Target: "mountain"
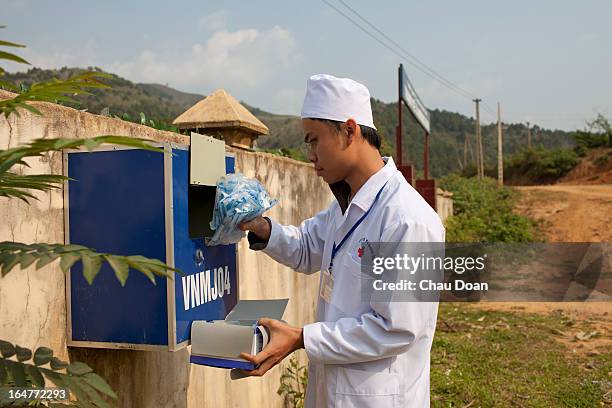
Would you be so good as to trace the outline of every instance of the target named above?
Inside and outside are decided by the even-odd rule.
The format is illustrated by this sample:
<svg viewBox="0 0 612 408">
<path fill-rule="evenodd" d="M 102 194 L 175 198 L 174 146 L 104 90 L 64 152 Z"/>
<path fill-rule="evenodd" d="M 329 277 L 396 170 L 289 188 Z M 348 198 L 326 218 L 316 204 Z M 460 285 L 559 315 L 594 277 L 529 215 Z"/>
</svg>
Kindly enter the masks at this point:
<svg viewBox="0 0 612 408">
<path fill-rule="evenodd" d="M 77 96 L 78 106 L 72 106 L 94 113 L 106 113 L 139 122 L 141 113 L 158 123 L 168 123 L 205 96 L 182 92 L 160 84 L 147 84 L 135 83 L 114 75 L 106 81 L 113 89 L 93 90 L 93 95 Z M 475 119 L 457 113 L 436 109 L 431 110 L 430 163 L 431 174 L 436 178 L 460 169 L 463 163 L 465 138 L 469 136 L 473 153 L 475 150 Z M 264 149 L 291 149 L 305 154 L 300 118 L 289 115 L 279 115 L 267 112 L 242 102 L 252 113 L 268 126 L 270 134 L 258 140 L 258 147 Z M 424 135 L 406 109 L 403 116 L 404 142 L 404 162 L 410 161 L 422 170 Z M 395 131 L 397 124 L 397 104 L 371 99 L 375 125 L 392 150 L 395 143 Z M 26 85 L 54 78 L 65 79 L 84 70 L 66 67 L 56 70 L 31 69 L 26 72 L 8 73 L 3 77 L 7 81 Z M 559 130 L 551 130 L 533 126 L 532 131 L 532 144 L 549 148 L 566 148 L 574 146 L 572 133 Z M 525 125 L 520 124 L 505 124 L 504 137 L 504 155 L 511 155 L 526 146 L 527 129 Z M 495 166 L 497 154 L 497 129 L 495 124 L 481 125 L 486 166 Z M 468 154 L 468 161 L 473 155 Z M 89 70 L 100 70 L 94 67 Z"/>
<path fill-rule="evenodd" d="M 135 120 L 140 121 L 140 112 L 145 113 L 146 117 L 161 122 L 170 123 L 180 114 L 204 97 L 203 95 L 182 92 L 160 84 L 136 84 L 113 74 L 112 78 L 102 80 L 112 88 L 108 89 L 95 89 L 90 91 L 93 95 L 80 95 L 74 98 L 80 102 L 77 106 L 70 106 L 80 109 L 85 109 L 89 112 L 99 114 L 108 108 L 110 114 Z M 45 81 L 55 78 L 62 79 L 67 79 L 82 72 L 83 69 L 65 67 L 57 70 L 48 70 L 33 68 L 26 72 L 8 73 L 3 77 L 6 81 L 29 86 L 33 83 Z M 97 67 L 87 69 L 100 71 Z"/>
</svg>

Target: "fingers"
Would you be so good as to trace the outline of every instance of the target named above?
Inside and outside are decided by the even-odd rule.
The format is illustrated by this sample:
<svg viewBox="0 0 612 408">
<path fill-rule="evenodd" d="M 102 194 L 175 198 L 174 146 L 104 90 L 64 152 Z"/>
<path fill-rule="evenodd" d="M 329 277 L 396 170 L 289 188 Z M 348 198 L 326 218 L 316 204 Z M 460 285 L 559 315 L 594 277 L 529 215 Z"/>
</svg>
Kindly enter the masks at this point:
<svg viewBox="0 0 612 408">
<path fill-rule="evenodd" d="M 250 376 L 262 376 L 270 369 L 276 365 L 278 361 L 272 358 L 270 358 L 265 361 L 257 368 L 256 369 L 249 372 L 248 372 Z"/>
<path fill-rule="evenodd" d="M 266 360 L 260 365 L 255 369 L 250 371 L 246 370 L 240 370 L 244 375 L 249 376 L 262 376 L 273 367 L 280 361 L 276 359 L 271 357 Z"/>
<path fill-rule="evenodd" d="M 252 221 L 248 221 L 238 224 L 239 229 L 243 231 L 246 231 L 251 229 L 252 227 Z"/>
<path fill-rule="evenodd" d="M 259 216 L 251 220 L 242 222 L 243 223 L 238 224 L 239 229 L 243 231 L 252 230 L 256 230 L 260 222 L 263 218 L 262 216 Z"/>
<path fill-rule="evenodd" d="M 259 365 L 268 358 L 271 354 L 271 353 L 270 349 L 264 349 L 259 353 L 255 355 L 252 355 L 244 352 L 240 354 L 240 358 L 242 358 L 257 365 Z"/>
<path fill-rule="evenodd" d="M 258 321 L 258 325 L 261 325 L 269 329 L 271 329 L 276 326 L 276 324 L 277 320 L 268 318 L 260 318 Z"/>
</svg>

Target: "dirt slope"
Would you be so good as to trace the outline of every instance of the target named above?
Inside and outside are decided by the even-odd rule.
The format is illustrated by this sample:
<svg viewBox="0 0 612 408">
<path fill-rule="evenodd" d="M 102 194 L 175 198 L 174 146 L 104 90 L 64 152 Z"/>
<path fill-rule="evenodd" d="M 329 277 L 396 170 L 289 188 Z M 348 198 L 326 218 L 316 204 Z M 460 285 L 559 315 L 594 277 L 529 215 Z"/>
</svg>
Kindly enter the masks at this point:
<svg viewBox="0 0 612 408">
<path fill-rule="evenodd" d="M 516 187 L 523 193 L 523 197 L 517 209 L 521 213 L 543 222 L 543 227 L 549 242 L 612 242 L 612 184 L 590 185 L 579 185 L 557 184 L 544 186 Z"/>
<path fill-rule="evenodd" d="M 612 148 L 597 148 L 589 150 L 585 157 L 581 159 L 580 163 L 576 166 L 567 174 L 559 180 L 559 183 L 578 184 L 582 185 L 589 184 L 608 184 L 612 183 Z"/>
<path fill-rule="evenodd" d="M 558 184 L 542 186 L 516 187 L 524 194 L 517 209 L 521 213 L 542 221 L 544 230 L 549 242 L 612 242 L 612 184 L 590 185 L 579 185 Z M 577 323 L 575 326 L 568 327 L 566 331 L 554 334 L 555 339 L 567 345 L 572 352 L 589 354 L 612 347 L 612 301 L 597 301 L 584 303 L 572 302 L 495 302 L 478 304 L 473 306 L 485 309 L 502 310 L 531 313 L 556 314 Z M 582 341 L 577 341 L 575 336 L 585 331 L 591 333 L 597 333 L 596 337 Z"/>
</svg>

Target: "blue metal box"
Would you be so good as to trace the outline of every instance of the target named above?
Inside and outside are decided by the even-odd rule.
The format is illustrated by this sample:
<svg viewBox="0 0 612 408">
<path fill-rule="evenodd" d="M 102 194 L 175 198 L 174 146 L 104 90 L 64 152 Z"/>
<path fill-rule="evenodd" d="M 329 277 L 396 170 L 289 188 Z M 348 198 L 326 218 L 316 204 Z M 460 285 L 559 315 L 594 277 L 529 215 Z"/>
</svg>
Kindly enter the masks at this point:
<svg viewBox="0 0 612 408">
<path fill-rule="evenodd" d="M 157 277 L 155 286 L 140 272 L 131 269 L 125 286 L 121 287 L 111 268 L 105 263 L 91 286 L 83 278 L 81 263 L 77 263 L 66 276 L 68 345 L 114 349 L 121 348 L 144 350 L 176 350 L 188 344 L 192 320 L 222 320 L 237 303 L 238 287 L 236 245 L 206 247 L 203 238 L 191 239 L 189 235 L 188 204 L 189 178 L 189 151 L 187 146 L 165 143 L 166 154 L 143 150 L 116 147 L 92 152 L 70 151 L 64 153 L 64 174 L 74 179 L 65 184 L 64 203 L 66 242 L 88 246 L 100 252 L 122 255 L 140 255 L 161 260 L 183 271 L 172 278 Z M 226 155 L 226 172 L 234 173 L 235 159 L 233 155 Z"/>
</svg>

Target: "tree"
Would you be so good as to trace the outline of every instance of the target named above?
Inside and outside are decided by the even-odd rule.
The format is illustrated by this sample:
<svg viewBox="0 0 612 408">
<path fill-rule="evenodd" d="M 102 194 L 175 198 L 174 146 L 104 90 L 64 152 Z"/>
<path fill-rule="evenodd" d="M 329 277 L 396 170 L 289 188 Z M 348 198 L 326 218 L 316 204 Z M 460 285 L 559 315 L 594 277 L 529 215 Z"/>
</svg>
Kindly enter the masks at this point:
<svg viewBox="0 0 612 408">
<path fill-rule="evenodd" d="M 597 117 L 591 121 L 587 121 L 587 125 L 591 133 L 593 131 L 604 134 L 607 138 L 607 143 L 608 147 L 612 147 L 612 126 L 606 117 L 599 113 L 598 113 Z"/>
<path fill-rule="evenodd" d="M 103 378 L 93 372 L 92 368 L 81 362 L 64 362 L 53 356 L 53 350 L 46 347 L 40 347 L 34 351 L 0 339 L 0 386 L 25 387 L 44 387 L 49 381 L 60 388 L 67 388 L 77 399 L 76 406 L 93 407 L 109 407 L 108 399 L 116 399 L 117 396 Z M 169 277 L 177 270 L 158 260 L 137 255 L 123 256 L 97 252 L 85 246 L 41 243 L 30 244 L 8 241 L 0 243 L 0 273 L 3 278 L 18 266 L 23 270 L 33 265 L 37 270 L 58 260 L 63 273 L 67 271 L 77 262 L 82 262 L 84 279 L 91 285 L 104 262 L 108 263 L 123 287 L 131 269 L 141 272 L 155 284 L 155 276 Z M 28 204 L 33 200 L 39 200 L 34 192 L 47 192 L 60 188 L 69 179 L 62 175 L 37 174 L 25 175 L 17 169 L 28 167 L 28 158 L 39 157 L 46 153 L 78 148 L 93 149 L 101 144 L 114 144 L 139 148 L 163 153 L 163 149 L 155 148 L 149 140 L 109 135 L 86 139 L 35 139 L 26 145 L 0 150 L 0 199 L 19 199 Z M 74 102 L 73 95 L 89 95 L 88 90 L 109 88 L 101 80 L 109 75 L 99 72 L 85 72 L 65 80 L 52 80 L 33 84 L 29 87 L 18 87 L 1 79 L 6 71 L 0 67 L 0 88 L 15 92 L 15 96 L 0 101 L 0 113 L 7 121 L 10 115 L 20 116 L 20 110 L 26 110 L 36 115 L 43 115 L 31 102 Z M 29 64 L 26 60 L 12 53 L 0 50 L 0 59 Z M 0 47 L 25 47 L 20 44 L 0 40 Z M 29 405 L 24 398 L 11 406 Z M 66 406 L 49 402 L 49 406 Z M 3 406 L 9 400 L 0 400 Z"/>
</svg>

